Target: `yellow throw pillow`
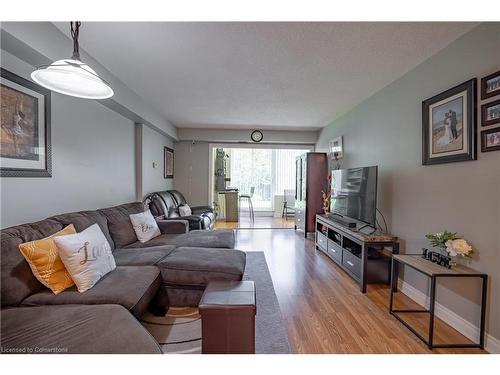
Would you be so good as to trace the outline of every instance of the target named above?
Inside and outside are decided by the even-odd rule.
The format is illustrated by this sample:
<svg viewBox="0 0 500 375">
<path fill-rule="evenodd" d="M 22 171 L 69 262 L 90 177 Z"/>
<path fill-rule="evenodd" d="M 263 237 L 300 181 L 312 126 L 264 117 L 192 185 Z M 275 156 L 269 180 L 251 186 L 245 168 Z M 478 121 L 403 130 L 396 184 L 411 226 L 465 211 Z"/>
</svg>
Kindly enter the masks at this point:
<svg viewBox="0 0 500 375">
<path fill-rule="evenodd" d="M 53 240 L 54 237 L 68 235 L 77 233 L 72 223 L 71 224 L 60 231 L 46 238 L 21 244 L 19 246 L 20 251 L 28 263 L 35 277 L 45 286 L 57 294 L 74 285 L 73 281 L 66 269 L 58 254 L 58 250 Z"/>
</svg>

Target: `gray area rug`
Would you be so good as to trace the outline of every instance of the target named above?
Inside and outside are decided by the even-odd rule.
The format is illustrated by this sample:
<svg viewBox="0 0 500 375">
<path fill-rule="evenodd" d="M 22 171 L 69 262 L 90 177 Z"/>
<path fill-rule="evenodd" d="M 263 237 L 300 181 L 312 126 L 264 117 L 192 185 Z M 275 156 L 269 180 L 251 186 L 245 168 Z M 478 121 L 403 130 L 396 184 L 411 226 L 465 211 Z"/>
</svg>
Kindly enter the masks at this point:
<svg viewBox="0 0 500 375">
<path fill-rule="evenodd" d="M 265 258 L 264 252 L 253 252 L 247 252 L 245 273 L 243 277 L 244 280 L 251 280 L 255 281 L 257 305 L 256 328 L 256 354 L 287 354 L 291 352 L 287 332 L 269 271 Z"/>
<path fill-rule="evenodd" d="M 284 322 L 266 261 L 264 252 L 247 252 L 246 265 L 243 280 L 251 280 L 255 281 L 257 305 L 256 328 L 256 354 L 290 354 L 290 346 Z M 182 308 L 170 307 L 165 317 L 156 317 L 147 312 L 140 321 L 144 326 L 160 344 L 163 352 L 167 354 L 201 354 L 201 319 L 197 308 Z"/>
</svg>

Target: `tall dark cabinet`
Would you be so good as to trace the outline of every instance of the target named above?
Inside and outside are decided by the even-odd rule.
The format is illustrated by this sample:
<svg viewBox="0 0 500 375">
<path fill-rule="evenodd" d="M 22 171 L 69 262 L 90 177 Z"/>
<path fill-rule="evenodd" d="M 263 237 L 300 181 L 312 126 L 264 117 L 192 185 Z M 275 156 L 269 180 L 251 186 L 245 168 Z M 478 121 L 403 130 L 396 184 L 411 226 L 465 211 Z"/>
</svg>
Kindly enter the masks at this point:
<svg viewBox="0 0 500 375">
<path fill-rule="evenodd" d="M 295 228 L 303 231 L 306 237 L 308 232 L 315 233 L 315 218 L 316 214 L 324 213 L 322 212 L 323 203 L 321 191 L 327 187 L 328 166 L 327 153 L 310 152 L 296 157 L 296 181 L 295 204 Z"/>
</svg>

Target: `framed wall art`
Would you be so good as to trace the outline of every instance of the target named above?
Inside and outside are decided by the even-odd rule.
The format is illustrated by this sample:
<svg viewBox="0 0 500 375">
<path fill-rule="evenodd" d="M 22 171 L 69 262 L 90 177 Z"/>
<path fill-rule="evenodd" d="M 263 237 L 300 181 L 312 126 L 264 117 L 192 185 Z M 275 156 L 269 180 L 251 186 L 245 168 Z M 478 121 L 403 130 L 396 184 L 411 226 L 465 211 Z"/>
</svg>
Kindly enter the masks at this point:
<svg viewBox="0 0 500 375">
<path fill-rule="evenodd" d="M 481 120 L 482 126 L 488 126 L 500 123 L 500 99 L 495 101 L 484 104 L 481 107 Z"/>
<path fill-rule="evenodd" d="M 481 79 L 481 99 L 483 100 L 500 94 L 500 71 L 491 74 Z"/>
<path fill-rule="evenodd" d="M 500 150 L 500 126 L 499 128 L 495 128 L 487 130 L 482 131 L 481 134 L 481 151 L 483 152 L 496 151 Z"/>
<path fill-rule="evenodd" d="M 474 78 L 422 102 L 422 165 L 428 165 L 473 160 L 477 159 L 476 140 L 476 79 Z"/>
<path fill-rule="evenodd" d="M 166 147 L 164 147 L 164 178 L 169 179 L 173 178 L 174 176 L 174 150 L 170 148 Z"/>
<path fill-rule="evenodd" d="M 343 158 L 343 138 L 344 137 L 340 136 L 329 141 L 330 154 L 332 158 L 336 160 L 339 159 Z"/>
<path fill-rule="evenodd" d="M 51 95 L 50 91 L 32 82 L 2 68 L 0 85 L 1 105 L 0 156 L 0 177 L 51 177 L 51 138 L 50 127 Z"/>
</svg>

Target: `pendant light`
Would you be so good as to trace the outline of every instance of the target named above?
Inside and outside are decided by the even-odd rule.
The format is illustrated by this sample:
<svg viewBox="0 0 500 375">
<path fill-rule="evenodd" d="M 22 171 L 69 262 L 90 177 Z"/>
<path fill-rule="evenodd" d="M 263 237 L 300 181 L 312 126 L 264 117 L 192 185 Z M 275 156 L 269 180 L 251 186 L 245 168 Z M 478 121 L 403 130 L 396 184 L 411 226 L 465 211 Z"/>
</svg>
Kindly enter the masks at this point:
<svg viewBox="0 0 500 375">
<path fill-rule="evenodd" d="M 81 22 L 77 21 L 75 22 L 70 22 L 71 34 L 73 41 L 73 54 L 71 59 L 64 59 L 56 61 L 49 65 L 40 66 L 39 68 L 31 73 L 31 78 L 40 85 L 53 91 L 63 94 L 76 97 L 88 99 L 104 99 L 112 97 L 114 93 L 112 89 L 107 82 L 103 79 L 90 67 L 80 60 L 79 47 L 78 39 Z"/>
</svg>

